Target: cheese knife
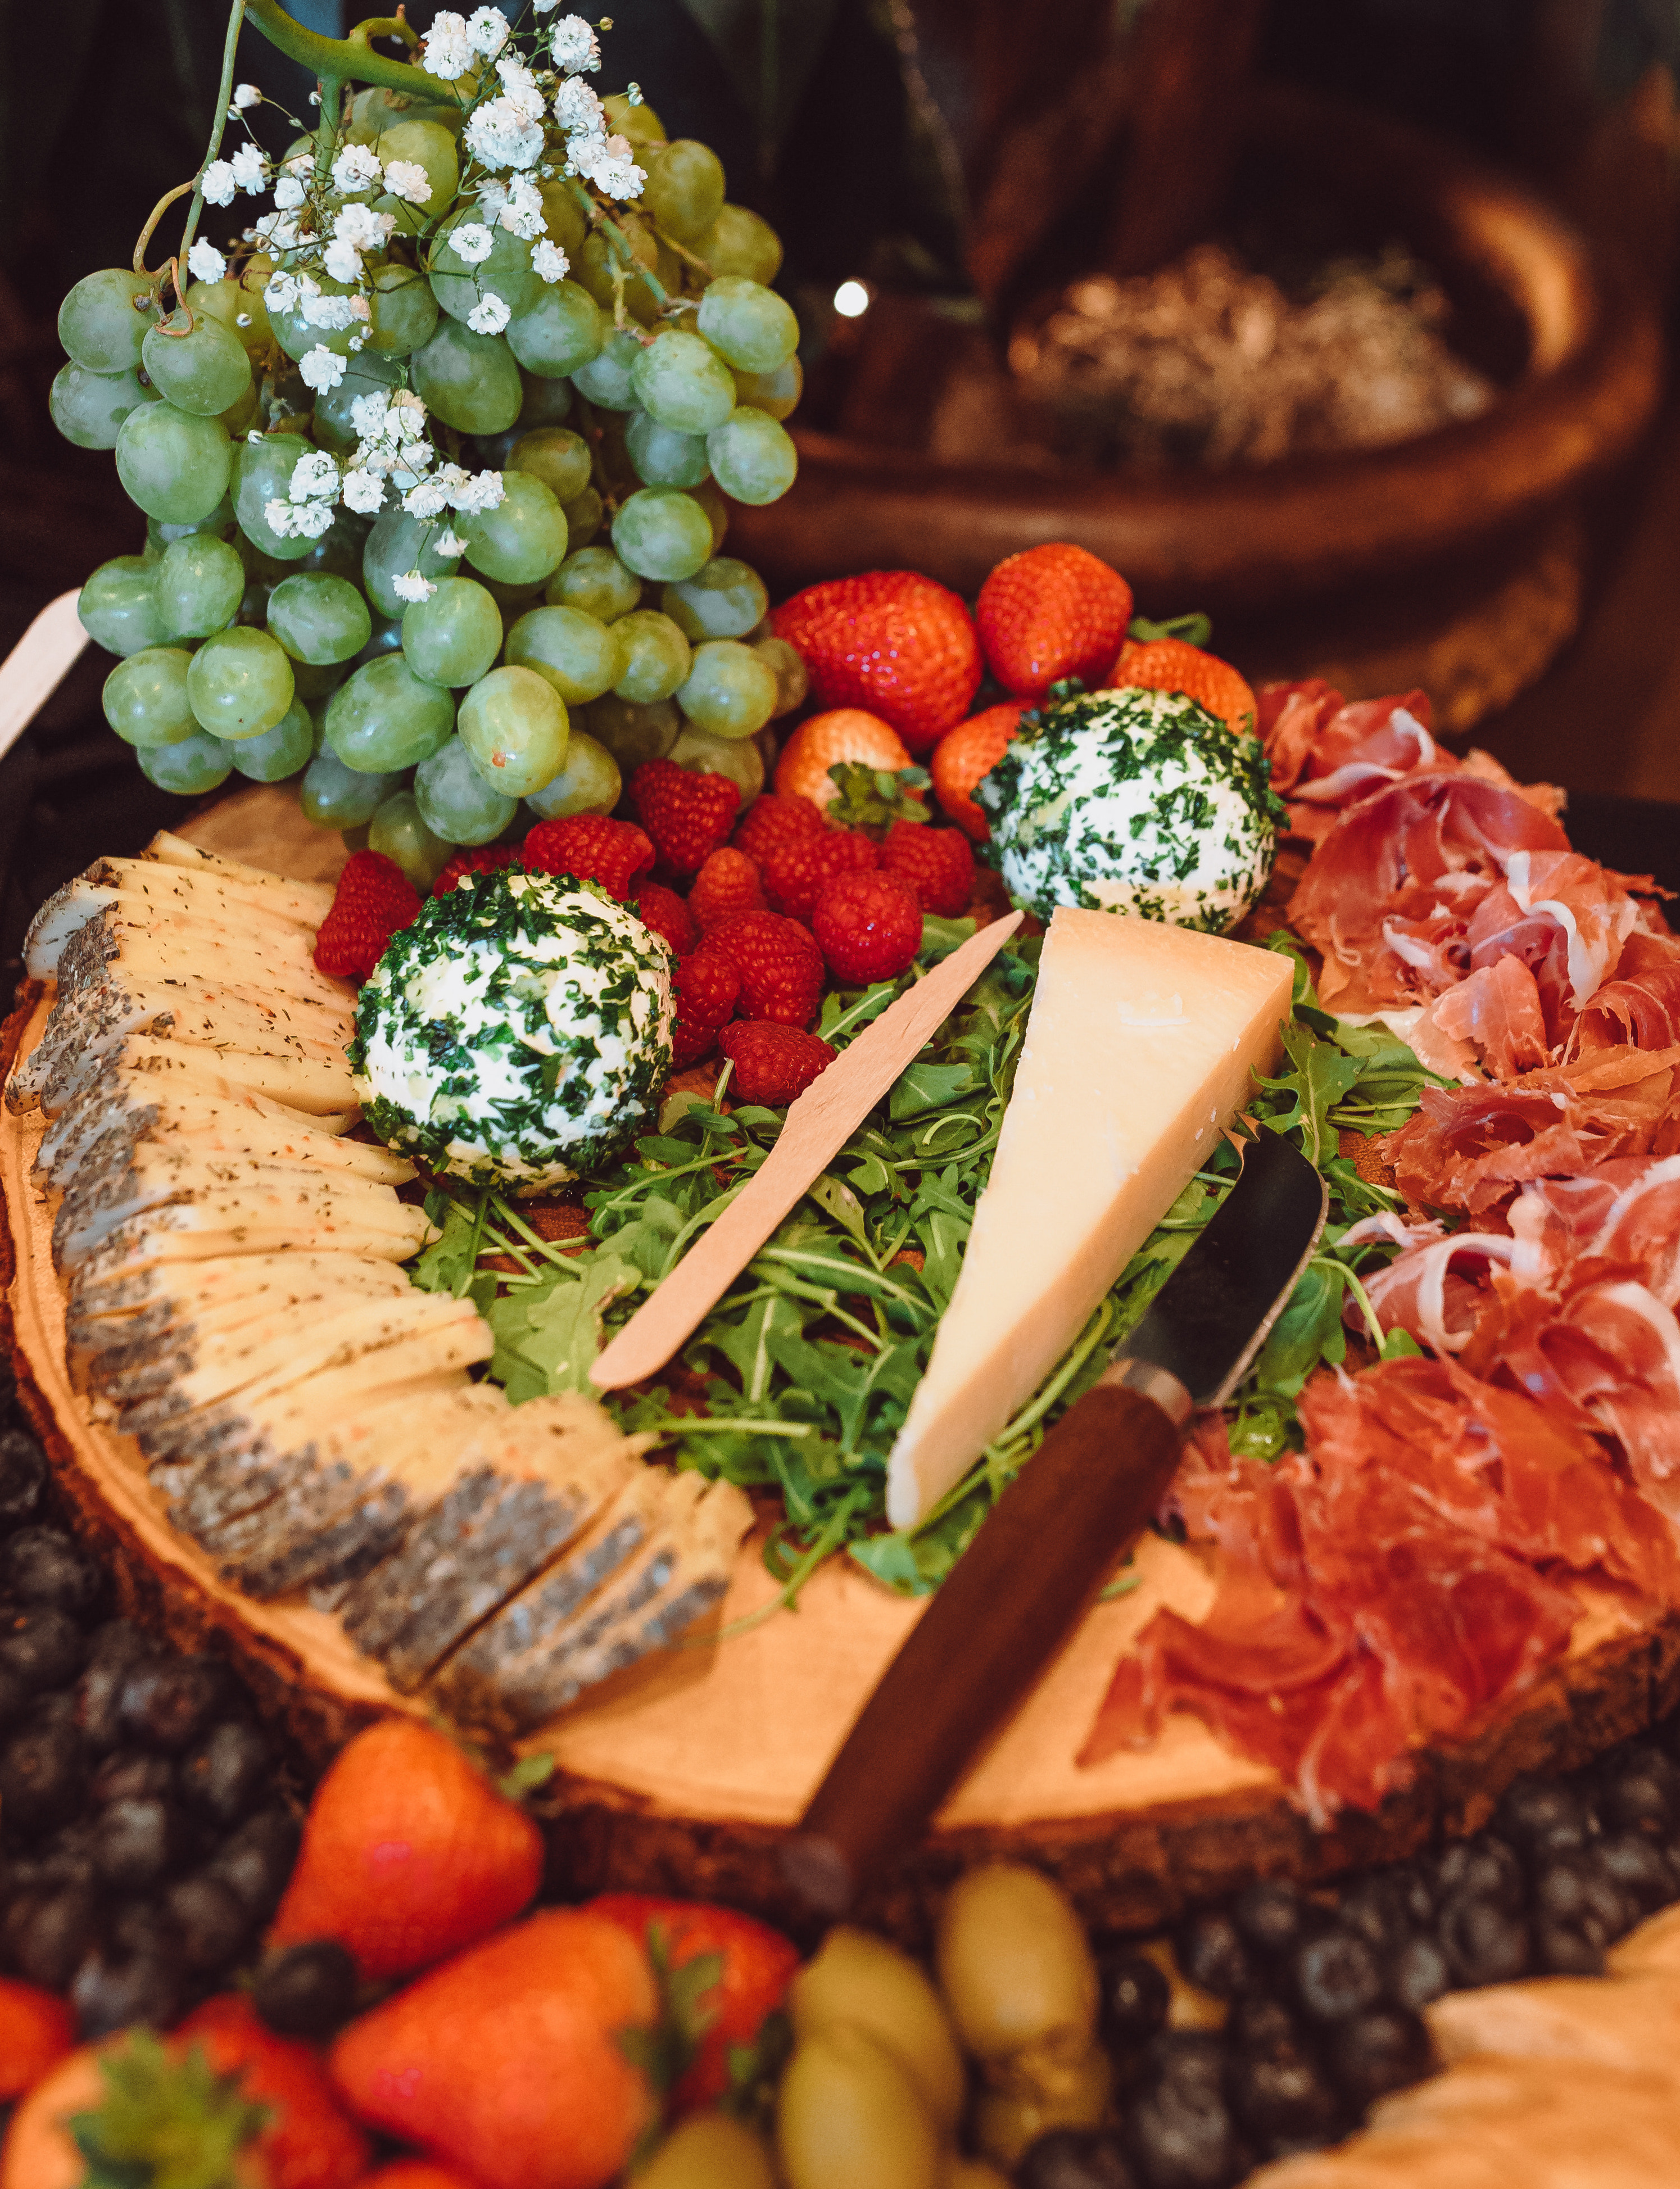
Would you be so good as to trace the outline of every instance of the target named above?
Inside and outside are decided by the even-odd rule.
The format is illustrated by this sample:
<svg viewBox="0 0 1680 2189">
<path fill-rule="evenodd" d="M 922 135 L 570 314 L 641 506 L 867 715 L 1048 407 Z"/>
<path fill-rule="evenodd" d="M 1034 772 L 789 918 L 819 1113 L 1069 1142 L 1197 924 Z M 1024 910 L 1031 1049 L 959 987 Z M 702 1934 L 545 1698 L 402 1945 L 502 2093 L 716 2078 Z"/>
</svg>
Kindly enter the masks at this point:
<svg viewBox="0 0 1680 2189">
<path fill-rule="evenodd" d="M 1083 1616 L 1122 1551 L 1155 1513 L 1177 1467 L 1182 1434 L 1194 1411 L 1222 1406 L 1248 1369 L 1315 1250 L 1326 1216 L 1326 1185 L 1310 1163 L 1286 1139 L 1267 1131 L 1245 1145 L 1241 1176 L 1097 1383 L 1067 1410 L 1001 1497 L 885 1671 L 780 1857 L 784 1879 L 809 1909 L 831 1918 L 844 1914 L 866 1884 L 914 1841 L 977 1752 L 1008 1722 Z"/>
</svg>

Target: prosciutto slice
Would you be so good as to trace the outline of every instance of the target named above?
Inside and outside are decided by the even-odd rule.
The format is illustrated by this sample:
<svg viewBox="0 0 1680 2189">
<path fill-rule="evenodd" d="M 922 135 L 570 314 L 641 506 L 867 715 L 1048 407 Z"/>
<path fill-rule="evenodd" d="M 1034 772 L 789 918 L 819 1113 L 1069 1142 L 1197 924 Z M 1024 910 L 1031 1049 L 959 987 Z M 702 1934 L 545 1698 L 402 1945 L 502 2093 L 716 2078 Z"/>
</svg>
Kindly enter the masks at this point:
<svg viewBox="0 0 1680 2189">
<path fill-rule="evenodd" d="M 1614 976 L 1599 987 L 1581 1014 L 1575 1039 L 1582 1053 L 1626 1043 L 1646 1049 L 1660 1049 L 1680 1044 L 1680 938 L 1638 929 L 1629 931 L 1614 967 Z"/>
</svg>

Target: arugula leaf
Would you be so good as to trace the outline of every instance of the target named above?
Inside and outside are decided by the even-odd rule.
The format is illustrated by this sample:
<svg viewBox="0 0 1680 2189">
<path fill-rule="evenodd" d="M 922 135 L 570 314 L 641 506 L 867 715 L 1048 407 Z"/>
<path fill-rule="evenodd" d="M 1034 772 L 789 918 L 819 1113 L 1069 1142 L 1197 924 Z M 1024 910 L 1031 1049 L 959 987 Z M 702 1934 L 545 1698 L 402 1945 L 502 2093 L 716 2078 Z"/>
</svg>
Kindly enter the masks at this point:
<svg viewBox="0 0 1680 2189">
<path fill-rule="evenodd" d="M 634 1264 L 609 1253 L 578 1257 L 575 1276 L 559 1266 L 520 1290 L 506 1293 L 490 1306 L 487 1317 L 497 1341 L 489 1374 L 506 1387 L 510 1400 L 517 1405 L 531 1397 L 589 1388 L 588 1373 L 602 1346 L 602 1316 L 608 1305 L 639 1286 L 642 1275 Z"/>
</svg>

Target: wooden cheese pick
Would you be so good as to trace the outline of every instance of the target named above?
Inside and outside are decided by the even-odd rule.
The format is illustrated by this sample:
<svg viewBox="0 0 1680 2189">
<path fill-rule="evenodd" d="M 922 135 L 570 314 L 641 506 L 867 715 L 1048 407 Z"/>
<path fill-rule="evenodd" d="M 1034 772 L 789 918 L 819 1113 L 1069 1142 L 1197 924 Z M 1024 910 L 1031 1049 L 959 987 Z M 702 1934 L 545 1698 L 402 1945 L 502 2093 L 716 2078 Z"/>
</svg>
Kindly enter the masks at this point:
<svg viewBox="0 0 1680 2189">
<path fill-rule="evenodd" d="M 792 1105 L 775 1145 L 759 1170 L 597 1358 L 590 1374 L 600 1390 L 623 1388 L 653 1373 L 669 1360 L 935 1032 L 1022 921 L 1016 912 L 981 929 L 857 1036 Z"/>
</svg>

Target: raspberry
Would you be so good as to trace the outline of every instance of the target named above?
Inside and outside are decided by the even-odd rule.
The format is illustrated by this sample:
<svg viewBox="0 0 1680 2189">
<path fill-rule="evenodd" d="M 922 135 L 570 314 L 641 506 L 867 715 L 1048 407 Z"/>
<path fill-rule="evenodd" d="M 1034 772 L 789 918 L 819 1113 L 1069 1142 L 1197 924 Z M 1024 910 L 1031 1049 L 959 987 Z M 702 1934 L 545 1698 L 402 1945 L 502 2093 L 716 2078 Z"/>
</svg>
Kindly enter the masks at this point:
<svg viewBox="0 0 1680 2189">
<path fill-rule="evenodd" d="M 664 865 L 678 874 L 693 874 L 729 834 L 739 807 L 739 788 L 725 776 L 688 770 L 665 758 L 642 763 L 630 778 L 629 791 Z"/>
<path fill-rule="evenodd" d="M 745 852 L 726 846 L 710 853 L 699 872 L 688 895 L 687 909 L 702 931 L 731 912 L 766 909 L 758 863 Z"/>
<path fill-rule="evenodd" d="M 772 847 L 790 836 L 805 837 L 818 833 L 825 824 L 816 806 L 802 795 L 783 795 L 766 792 L 756 800 L 734 831 L 733 845 L 761 863 Z"/>
<path fill-rule="evenodd" d="M 976 865 L 967 837 L 957 829 L 925 825 L 901 821 L 894 823 L 881 849 L 880 869 L 913 887 L 925 912 L 943 918 L 960 918 L 971 902 Z"/>
<path fill-rule="evenodd" d="M 808 919 L 824 884 L 840 874 L 872 872 L 880 861 L 874 841 L 858 832 L 827 829 L 817 836 L 798 838 L 774 847 L 763 857 L 762 871 L 766 894 L 773 909 L 795 918 Z"/>
<path fill-rule="evenodd" d="M 695 948 L 699 931 L 689 907 L 676 892 L 659 884 L 647 881 L 641 885 L 634 908 L 644 924 L 667 942 L 674 955 L 682 959 Z"/>
<path fill-rule="evenodd" d="M 717 1047 L 718 1032 L 716 1028 L 684 1021 L 679 1016 L 673 1029 L 672 1045 L 672 1069 L 674 1072 L 684 1071 L 710 1055 Z"/>
<path fill-rule="evenodd" d="M 653 865 L 655 847 L 646 833 L 633 824 L 597 815 L 579 815 L 559 820 L 540 822 L 526 834 L 521 855 L 522 863 L 531 871 L 596 881 L 621 902 L 626 897 L 635 877 Z"/>
<path fill-rule="evenodd" d="M 718 1044 L 733 1066 L 733 1083 L 739 1094 L 749 1102 L 779 1106 L 794 1101 L 834 1059 L 838 1052 L 822 1038 L 782 1023 L 748 1021 L 727 1027 Z"/>
<path fill-rule="evenodd" d="M 922 914 L 914 891 L 889 874 L 853 874 L 839 876 L 826 884 L 815 906 L 812 925 L 829 967 L 838 980 L 857 986 L 894 978 L 908 970 L 921 944 Z"/>
<path fill-rule="evenodd" d="M 728 1021 L 739 995 L 742 981 L 733 963 L 721 953 L 704 945 L 680 962 L 673 984 L 677 1014 L 673 1044 L 674 1069 L 682 1069 L 710 1054 L 716 1045 L 719 1028 Z"/>
<path fill-rule="evenodd" d="M 439 898 L 453 890 L 466 873 L 495 872 L 521 863 L 519 851 L 513 846 L 485 846 L 458 850 L 449 859 L 436 879 L 431 893 Z"/>
<path fill-rule="evenodd" d="M 768 912 L 748 912 L 728 915 L 707 933 L 704 947 L 725 954 L 740 976 L 743 1006 L 751 1018 L 804 1027 L 818 1008 L 823 987 L 823 959 L 809 931 L 795 921 Z"/>
<path fill-rule="evenodd" d="M 318 932 L 314 953 L 317 967 L 328 976 L 365 980 L 373 970 L 393 933 L 412 923 L 421 909 L 421 898 L 399 866 L 382 854 L 363 850 L 352 855 L 340 876 L 333 902 Z"/>
</svg>

